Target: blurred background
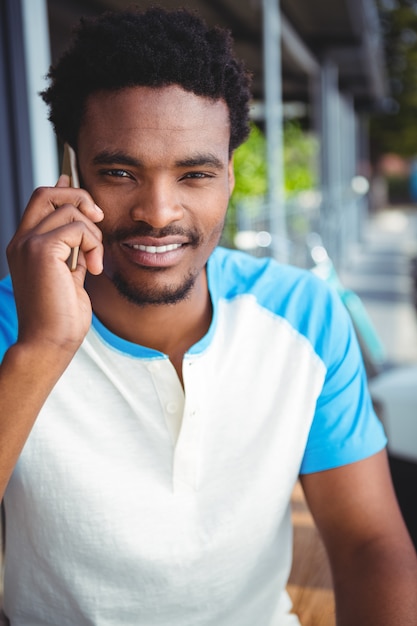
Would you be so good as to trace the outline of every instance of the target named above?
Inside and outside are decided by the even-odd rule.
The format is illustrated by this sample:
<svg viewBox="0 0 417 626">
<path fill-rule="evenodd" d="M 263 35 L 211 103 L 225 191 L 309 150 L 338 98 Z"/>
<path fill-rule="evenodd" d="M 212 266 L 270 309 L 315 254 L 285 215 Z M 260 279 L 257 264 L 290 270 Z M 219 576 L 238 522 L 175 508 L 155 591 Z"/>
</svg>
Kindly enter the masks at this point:
<svg viewBox="0 0 417 626">
<path fill-rule="evenodd" d="M 170 8 L 181 6 L 197 10 L 208 22 L 231 29 L 237 55 L 244 59 L 253 76 L 252 131 L 248 142 L 236 151 L 236 183 L 222 244 L 310 269 L 337 288 L 351 315 L 361 344 L 375 405 L 387 431 L 393 478 L 404 515 L 415 542 L 417 538 L 417 328 L 416 320 L 417 248 L 417 0 L 159 0 L 158 4 Z M 0 0 L 0 278 L 7 274 L 5 250 L 34 187 L 56 184 L 62 147 L 55 141 L 39 91 L 43 89 L 48 68 L 62 53 L 79 18 L 129 6 L 130 0 Z M 143 8 L 155 3 L 139 0 L 136 4 Z"/>
<path fill-rule="evenodd" d="M 210 24 L 219 24 L 232 30 L 237 55 L 244 59 L 253 76 L 252 136 L 236 155 L 237 184 L 231 205 L 223 243 L 301 265 L 311 263 L 307 235 L 312 232 L 319 234 L 336 267 L 342 267 L 361 238 L 368 209 L 375 211 L 395 202 L 407 203 L 417 198 L 417 149 L 413 121 L 417 78 L 413 63 L 417 55 L 415 2 L 401 0 L 164 0 L 158 4 L 171 8 L 184 5 L 199 12 Z M 73 27 L 82 15 L 95 15 L 106 9 L 123 9 L 131 4 L 130 0 L 1 0 L 1 82 L 0 115 L 2 172 L 0 197 L 2 210 L 1 253 L 34 186 L 53 183 L 58 172 L 58 150 L 46 119 L 46 110 L 36 93 L 43 87 L 46 71 L 65 49 Z M 154 0 L 139 0 L 140 8 L 154 4 Z M 0 272 L 6 271 L 2 254 Z"/>
</svg>

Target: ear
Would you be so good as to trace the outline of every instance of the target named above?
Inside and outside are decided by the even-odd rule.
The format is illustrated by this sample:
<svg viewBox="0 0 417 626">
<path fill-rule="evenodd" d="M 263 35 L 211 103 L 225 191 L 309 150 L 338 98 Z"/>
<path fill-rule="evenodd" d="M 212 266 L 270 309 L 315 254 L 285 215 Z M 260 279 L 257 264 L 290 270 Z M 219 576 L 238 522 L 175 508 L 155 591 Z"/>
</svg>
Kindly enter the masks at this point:
<svg viewBox="0 0 417 626">
<path fill-rule="evenodd" d="M 229 186 L 230 196 L 232 193 L 235 185 L 234 164 L 234 155 L 232 154 L 229 160 L 228 169 L 228 176 Z"/>
</svg>

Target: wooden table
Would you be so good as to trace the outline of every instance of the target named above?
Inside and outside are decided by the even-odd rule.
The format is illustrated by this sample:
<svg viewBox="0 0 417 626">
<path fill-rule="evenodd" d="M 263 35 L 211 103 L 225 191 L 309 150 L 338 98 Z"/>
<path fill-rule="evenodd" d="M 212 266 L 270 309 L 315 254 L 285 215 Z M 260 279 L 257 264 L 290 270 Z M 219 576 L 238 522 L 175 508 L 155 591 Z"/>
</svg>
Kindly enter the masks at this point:
<svg viewBox="0 0 417 626">
<path fill-rule="evenodd" d="M 324 547 L 306 503 L 304 497 L 301 485 L 297 483 L 292 496 L 292 514 L 294 529 L 294 545 L 293 564 L 287 588 L 294 605 L 294 612 L 298 615 L 303 626 L 336 626 L 334 597 L 332 587 L 330 568 Z"/>
</svg>

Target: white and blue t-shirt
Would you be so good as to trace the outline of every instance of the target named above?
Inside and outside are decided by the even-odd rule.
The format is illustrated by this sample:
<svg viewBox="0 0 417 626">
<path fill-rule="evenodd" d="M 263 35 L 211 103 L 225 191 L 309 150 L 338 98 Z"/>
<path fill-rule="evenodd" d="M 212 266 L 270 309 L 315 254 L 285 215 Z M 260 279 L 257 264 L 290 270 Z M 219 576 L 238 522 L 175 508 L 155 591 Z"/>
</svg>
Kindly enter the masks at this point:
<svg viewBox="0 0 417 626">
<path fill-rule="evenodd" d="M 191 626 L 288 626 L 299 623 L 284 592 L 292 560 L 290 498 L 298 474 L 325 470 L 360 460 L 381 450 L 387 441 L 372 408 L 360 353 L 350 320 L 337 295 L 323 282 L 306 271 L 218 248 L 208 262 L 208 280 L 214 314 L 208 333 L 184 355 L 183 388 L 167 355 L 116 337 L 95 318 L 87 337 L 45 404 L 26 443 L 6 491 L 6 556 L 4 609 L 14 626 Z M 17 325 L 10 280 L 0 282 L 0 356 L 16 340 Z"/>
</svg>

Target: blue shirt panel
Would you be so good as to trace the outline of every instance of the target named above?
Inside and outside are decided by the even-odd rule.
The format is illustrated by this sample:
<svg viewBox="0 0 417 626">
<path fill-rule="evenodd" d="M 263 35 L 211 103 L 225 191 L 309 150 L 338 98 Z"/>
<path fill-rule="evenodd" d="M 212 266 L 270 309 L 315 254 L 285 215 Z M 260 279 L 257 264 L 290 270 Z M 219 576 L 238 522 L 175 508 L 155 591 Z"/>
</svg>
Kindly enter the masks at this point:
<svg viewBox="0 0 417 626">
<path fill-rule="evenodd" d="M 380 451 L 386 444 L 386 438 L 380 421 L 375 414 L 368 391 L 366 375 L 360 350 L 351 320 L 336 291 L 312 273 L 302 269 L 280 264 L 271 259 L 255 259 L 243 253 L 231 253 L 219 247 L 209 261 L 209 282 L 214 302 L 219 297 L 230 298 L 249 293 L 255 296 L 260 306 L 264 307 L 274 314 L 285 319 L 295 330 L 306 338 L 326 367 L 326 377 L 322 392 L 317 401 L 316 411 L 311 428 L 300 473 L 319 471 L 359 460 Z"/>
<path fill-rule="evenodd" d="M 0 281 L 0 361 L 2 361 L 4 354 L 10 346 L 16 342 L 17 338 L 18 329 L 16 309 L 10 275 Z"/>
</svg>

